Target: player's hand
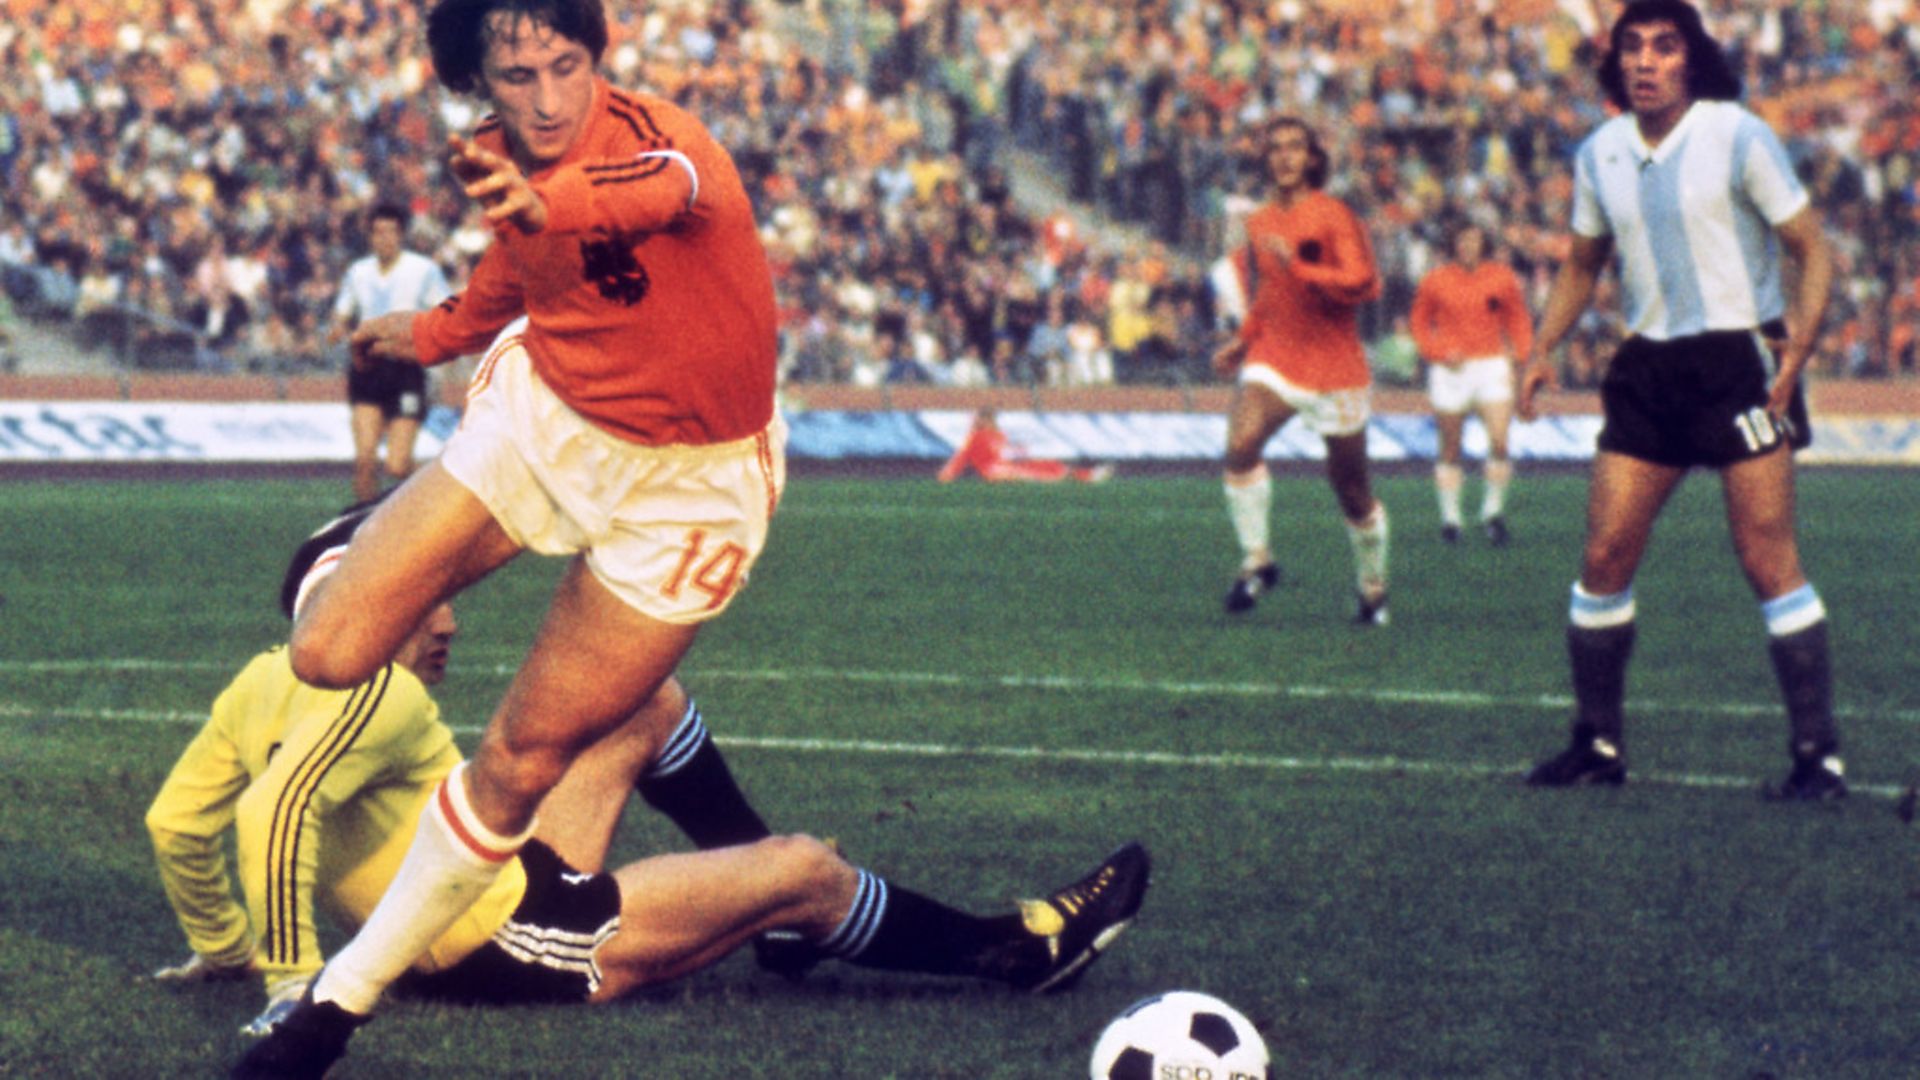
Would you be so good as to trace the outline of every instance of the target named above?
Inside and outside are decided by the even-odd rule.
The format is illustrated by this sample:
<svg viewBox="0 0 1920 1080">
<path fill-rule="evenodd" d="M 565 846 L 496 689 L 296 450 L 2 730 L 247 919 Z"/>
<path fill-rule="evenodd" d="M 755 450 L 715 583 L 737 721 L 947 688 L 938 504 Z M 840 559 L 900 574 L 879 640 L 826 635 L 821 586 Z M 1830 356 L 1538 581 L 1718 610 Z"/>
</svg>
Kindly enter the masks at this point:
<svg viewBox="0 0 1920 1080">
<path fill-rule="evenodd" d="M 1538 414 L 1536 397 L 1539 391 L 1556 383 L 1555 374 L 1551 364 L 1542 358 L 1535 357 L 1528 360 L 1519 370 L 1516 415 L 1523 421 L 1532 421 Z"/>
<path fill-rule="evenodd" d="M 368 320 L 355 329 L 349 341 L 352 363 L 355 368 L 364 370 L 377 360 L 418 362 L 412 331 L 415 312 L 391 312 Z"/>
<path fill-rule="evenodd" d="M 1769 389 L 1766 411 L 1776 421 L 1785 420 L 1799 379 L 1799 374 L 1805 363 L 1806 350 L 1802 350 L 1802 359 L 1795 363 L 1790 356 L 1791 345 L 1787 338 L 1767 339 L 1766 344 L 1775 357 L 1777 373 Z"/>
<path fill-rule="evenodd" d="M 1770 387 L 1766 410 L 1775 421 L 1785 421 L 1788 417 L 1789 409 L 1798 381 L 1797 373 L 1782 372 L 1774 381 Z"/>
<path fill-rule="evenodd" d="M 310 975 L 284 978 L 280 981 L 270 983 L 268 989 L 268 1004 L 264 1010 L 240 1029 L 241 1035 L 253 1038 L 263 1038 L 273 1032 L 297 1006 L 305 994 L 312 980 Z"/>
<path fill-rule="evenodd" d="M 180 985 L 237 980 L 246 976 L 251 972 L 251 956 L 237 964 L 219 964 L 200 954 L 194 953 L 186 960 L 178 964 L 163 967 L 153 972 L 150 977 L 157 982 Z"/>
<path fill-rule="evenodd" d="M 449 166 L 461 183 L 466 194 L 480 204 L 489 223 L 495 226 L 511 224 L 525 234 L 537 234 L 545 228 L 547 220 L 547 205 L 512 160 L 489 151 L 470 138 L 454 135 L 449 138 Z"/>
</svg>

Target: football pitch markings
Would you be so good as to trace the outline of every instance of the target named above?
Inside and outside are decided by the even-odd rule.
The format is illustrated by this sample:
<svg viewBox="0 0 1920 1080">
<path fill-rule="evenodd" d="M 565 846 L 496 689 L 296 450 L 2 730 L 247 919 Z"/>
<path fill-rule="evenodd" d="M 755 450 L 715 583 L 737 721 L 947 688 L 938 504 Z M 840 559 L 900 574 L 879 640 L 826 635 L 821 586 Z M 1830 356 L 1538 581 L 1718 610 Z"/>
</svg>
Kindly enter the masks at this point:
<svg viewBox="0 0 1920 1080">
<path fill-rule="evenodd" d="M 973 745 L 882 740 L 716 735 L 714 740 L 724 748 L 928 758 L 985 758 L 1228 770 L 1405 775 L 1484 781 L 1519 777 L 1530 763 L 1449 762 L 1384 755 L 1295 756 L 1236 753 L 1201 754 L 1099 748 Z M 848 681 L 944 686 L 996 685 L 1011 688 L 1068 691 L 1154 692 L 1182 696 L 1267 696 L 1469 708 L 1518 707 L 1565 710 L 1571 701 L 1555 695 L 1501 697 L 1471 692 L 1288 686 L 1241 682 L 1214 683 L 1069 678 L 1054 676 L 987 676 L 810 668 L 785 670 L 704 670 L 688 672 L 689 678 L 754 681 Z M 49 719 L 189 726 L 205 722 L 204 711 L 59 707 L 45 708 L 0 699 L 0 722 Z M 100 661 L 59 660 L 0 661 L 0 673 L 77 674 L 107 671 L 229 671 L 233 665 L 206 661 L 120 659 Z M 1758 779 L 1714 774 L 1635 771 L 1635 783 L 1719 790 L 1757 790 Z M 1728 717 L 1777 714 L 1780 706 L 1736 703 L 1680 705 L 1648 702 L 1644 708 Z M 1898 785 L 1853 783 L 1849 788 L 1856 794 L 1893 798 L 1905 793 Z M 480 665 L 479 670 L 502 678 L 516 670 L 510 665 Z M 1913 709 L 1874 714 L 1911 722 L 1920 717 Z M 474 736 L 482 729 L 476 725 L 449 725 L 456 734 Z M 1840 717 L 1865 715 L 1859 710 L 1835 710 Z"/>
<path fill-rule="evenodd" d="M 1518 709 L 1561 711 L 1573 708 L 1572 698 L 1561 694 L 1499 695 L 1475 691 L 1285 684 L 1263 681 L 1195 681 L 1010 674 L 1001 675 L 824 668 L 820 667 L 735 669 L 688 666 L 680 674 L 691 680 L 767 682 L 839 682 L 964 688 L 986 686 L 1076 693 L 1102 692 L 1190 697 L 1267 697 L 1286 700 L 1341 700 L 1364 704 L 1473 709 Z M 225 661 L 123 658 L 90 660 L 82 659 L 0 660 L 0 674 L 82 675 L 106 672 L 237 672 L 238 665 Z M 1682 714 L 1737 719 L 1778 716 L 1782 707 L 1778 702 L 1686 702 L 1634 698 L 1634 709 L 1651 714 L 1670 715 Z M 1840 720 L 1876 719 L 1920 725 L 1920 709 L 1839 707 L 1833 713 Z M 514 664 L 469 663 L 452 665 L 453 673 L 509 678 L 518 670 Z"/>
</svg>

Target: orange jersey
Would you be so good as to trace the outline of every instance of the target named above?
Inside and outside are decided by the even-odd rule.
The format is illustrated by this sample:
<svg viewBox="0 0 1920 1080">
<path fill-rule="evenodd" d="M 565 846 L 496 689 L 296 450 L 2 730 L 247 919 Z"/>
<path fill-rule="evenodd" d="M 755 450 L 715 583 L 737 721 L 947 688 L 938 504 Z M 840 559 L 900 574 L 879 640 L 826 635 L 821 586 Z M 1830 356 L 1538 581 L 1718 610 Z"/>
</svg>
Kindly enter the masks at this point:
<svg viewBox="0 0 1920 1080">
<path fill-rule="evenodd" d="M 1524 356 L 1532 345 L 1532 325 L 1517 275 L 1505 264 L 1484 261 L 1470 269 L 1460 263 L 1448 263 L 1433 270 L 1420 282 L 1410 311 L 1410 331 L 1421 356 L 1432 363 L 1455 364 L 1471 359 Z"/>
<path fill-rule="evenodd" d="M 1366 387 L 1371 380 L 1357 325 L 1358 306 L 1380 294 L 1379 276 L 1365 229 L 1351 210 L 1339 200 L 1316 190 L 1297 199 L 1291 206 L 1265 205 L 1248 216 L 1246 223 L 1249 244 L 1234 258 L 1249 299 L 1249 315 L 1239 334 L 1248 346 L 1244 363 L 1269 366 L 1294 385 L 1313 392 Z M 1265 239 L 1277 236 L 1290 243 L 1294 258 L 1283 261 L 1266 249 Z"/>
<path fill-rule="evenodd" d="M 776 313 L 771 273 L 744 186 L 729 155 L 695 117 L 663 99 L 621 91 L 597 79 L 586 127 L 563 159 L 527 178 L 548 208 L 547 226 L 534 236 L 503 226 L 474 269 L 468 288 L 415 320 L 412 337 L 423 365 L 483 349 L 512 319 L 529 316 L 524 345 L 541 380 L 574 411 L 617 436 L 646 445 L 704 445 L 748 437 L 764 430 L 773 417 L 776 361 Z M 491 117 L 479 125 L 474 138 L 492 152 L 508 153 L 501 121 Z"/>
<path fill-rule="evenodd" d="M 948 482 L 964 475 L 969 468 L 986 475 L 1007 460 L 1008 438 L 997 426 L 991 427 L 975 426 L 943 467 L 938 476 L 939 481 Z"/>
</svg>

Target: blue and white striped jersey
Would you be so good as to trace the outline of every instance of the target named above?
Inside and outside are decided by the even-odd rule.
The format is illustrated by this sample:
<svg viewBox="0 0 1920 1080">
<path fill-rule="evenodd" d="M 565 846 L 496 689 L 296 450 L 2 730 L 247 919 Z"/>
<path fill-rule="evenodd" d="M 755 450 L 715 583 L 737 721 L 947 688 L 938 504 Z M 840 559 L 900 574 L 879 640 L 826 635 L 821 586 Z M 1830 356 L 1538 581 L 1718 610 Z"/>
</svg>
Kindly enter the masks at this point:
<svg viewBox="0 0 1920 1080">
<path fill-rule="evenodd" d="M 1612 237 L 1620 268 L 1629 333 L 1666 341 L 1707 331 L 1753 329 L 1784 314 L 1778 241 L 1773 230 L 1809 205 L 1810 195 L 1794 174 L 1782 143 L 1763 121 L 1736 103 L 1699 100 L 1657 147 L 1649 147 L 1640 135 L 1634 115 L 1624 113 L 1599 127 L 1577 151 L 1572 230 L 1588 238 Z"/>
</svg>

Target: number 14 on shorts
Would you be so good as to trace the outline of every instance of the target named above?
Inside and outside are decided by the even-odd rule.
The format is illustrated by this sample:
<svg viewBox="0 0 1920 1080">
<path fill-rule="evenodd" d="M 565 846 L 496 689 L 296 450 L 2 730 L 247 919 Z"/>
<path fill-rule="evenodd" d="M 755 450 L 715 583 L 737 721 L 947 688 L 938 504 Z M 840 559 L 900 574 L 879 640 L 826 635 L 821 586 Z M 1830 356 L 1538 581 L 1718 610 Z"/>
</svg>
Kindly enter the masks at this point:
<svg viewBox="0 0 1920 1080">
<path fill-rule="evenodd" d="M 662 596 L 678 601 L 686 589 L 691 588 L 710 597 L 707 609 L 712 610 L 722 607 L 739 585 L 748 552 L 740 545 L 730 540 L 721 542 L 709 554 L 707 531 L 696 528 L 688 531 L 682 553 L 673 573 L 661 587 Z"/>
</svg>

